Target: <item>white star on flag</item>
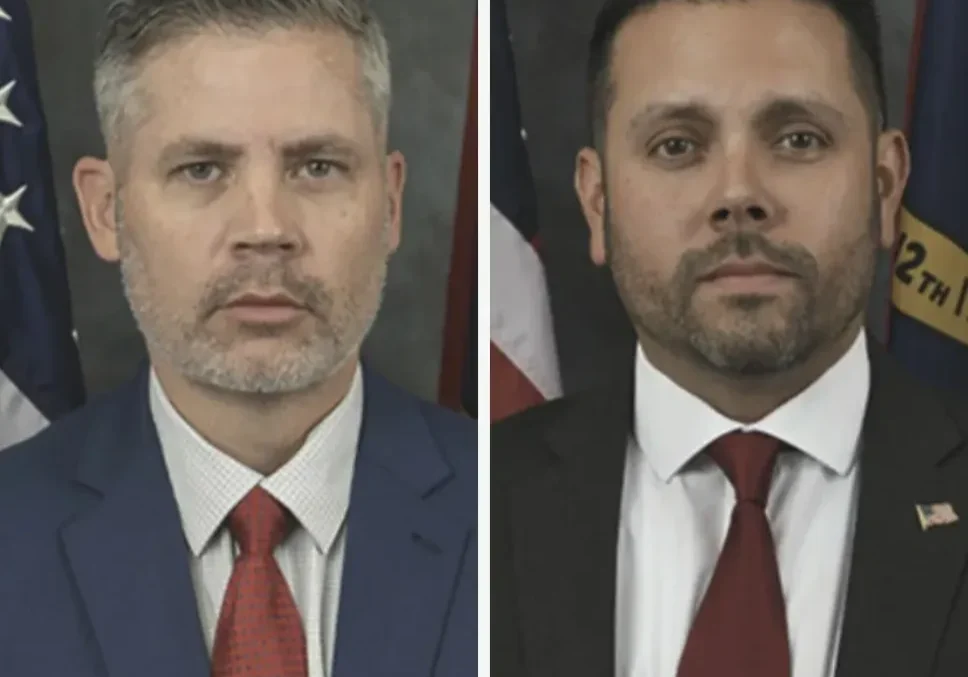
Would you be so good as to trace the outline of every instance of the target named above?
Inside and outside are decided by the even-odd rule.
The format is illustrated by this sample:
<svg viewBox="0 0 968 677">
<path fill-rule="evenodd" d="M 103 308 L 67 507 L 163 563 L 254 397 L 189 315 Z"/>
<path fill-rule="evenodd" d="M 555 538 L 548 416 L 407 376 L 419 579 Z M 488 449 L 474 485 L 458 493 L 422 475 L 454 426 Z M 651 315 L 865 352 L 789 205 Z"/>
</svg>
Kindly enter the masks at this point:
<svg viewBox="0 0 968 677">
<path fill-rule="evenodd" d="M 19 127 L 23 126 L 21 121 L 16 117 L 9 107 L 8 102 L 11 93 L 17 82 L 12 80 L 0 89 L 0 122 L 5 122 Z"/>
<path fill-rule="evenodd" d="M 8 196 L 0 194 L 0 242 L 2 242 L 4 235 L 8 228 L 15 227 L 20 228 L 29 232 L 33 232 L 34 228 L 24 219 L 19 210 L 19 202 L 27 187 L 25 184 L 12 194 Z"/>
</svg>

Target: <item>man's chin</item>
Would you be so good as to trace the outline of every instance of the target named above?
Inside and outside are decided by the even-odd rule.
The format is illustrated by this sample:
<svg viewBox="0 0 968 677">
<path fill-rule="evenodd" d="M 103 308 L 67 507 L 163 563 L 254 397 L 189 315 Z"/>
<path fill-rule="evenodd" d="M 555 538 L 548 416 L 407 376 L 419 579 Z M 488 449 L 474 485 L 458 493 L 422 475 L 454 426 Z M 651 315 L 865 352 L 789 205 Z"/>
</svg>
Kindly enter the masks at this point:
<svg viewBox="0 0 968 677">
<path fill-rule="evenodd" d="M 267 340 L 234 345 L 231 350 L 217 354 L 196 355 L 182 363 L 182 373 L 191 380 L 217 389 L 241 393 L 265 394 L 295 392 L 307 389 L 327 379 L 332 373 L 332 359 L 320 359 L 327 352 L 318 350 L 311 350 L 304 346 L 298 349 L 280 344 L 270 345 Z"/>
<path fill-rule="evenodd" d="M 207 387 L 233 394 L 246 395 L 282 395 L 305 391 L 325 380 L 326 374 L 316 370 L 296 369 L 264 369 L 251 366 L 245 369 L 207 370 L 193 375 L 196 382 Z"/>
<path fill-rule="evenodd" d="M 693 324 L 686 337 L 692 348 L 713 366 L 721 370 L 743 373 L 765 373 L 787 367 L 791 354 L 796 352 L 798 326 L 789 316 L 776 312 L 777 309 L 763 308 L 756 311 L 726 311 L 713 318 Z"/>
<path fill-rule="evenodd" d="M 693 349 L 714 368 L 725 373 L 750 376 L 771 374 L 788 368 L 796 361 L 799 351 L 796 339 L 787 332 L 777 331 L 777 327 L 764 328 L 759 332 L 754 333 L 749 331 L 735 332 L 716 331 L 712 332 L 697 332 L 690 337 L 690 343 Z"/>
<path fill-rule="evenodd" d="M 740 317 L 746 314 L 752 314 L 761 315 L 765 313 L 771 313 L 782 314 L 789 311 L 791 307 L 797 304 L 799 299 L 790 293 L 736 292 L 727 293 L 721 292 L 713 292 L 705 293 L 699 292 L 693 298 L 694 309 L 700 314 L 714 318 L 718 316 L 735 317 Z"/>
<path fill-rule="evenodd" d="M 791 331 L 797 323 L 806 313 L 805 305 L 799 296 L 782 295 L 743 294 L 741 295 L 723 295 L 710 298 L 694 297 L 690 313 L 693 325 L 709 333 L 716 333 L 724 335 L 739 334 L 759 335 L 764 334 L 781 335 Z"/>
</svg>

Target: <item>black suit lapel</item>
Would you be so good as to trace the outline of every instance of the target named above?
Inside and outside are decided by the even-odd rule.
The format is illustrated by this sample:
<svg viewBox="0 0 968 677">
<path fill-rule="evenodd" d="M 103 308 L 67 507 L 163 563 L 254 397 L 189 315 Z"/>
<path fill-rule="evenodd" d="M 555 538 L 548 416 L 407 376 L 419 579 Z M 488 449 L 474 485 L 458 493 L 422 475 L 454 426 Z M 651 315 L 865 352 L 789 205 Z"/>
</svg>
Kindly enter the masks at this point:
<svg viewBox="0 0 968 677">
<path fill-rule="evenodd" d="M 614 674 L 614 631 L 616 560 L 620 500 L 631 417 L 631 381 L 609 392 L 575 400 L 547 439 L 549 453 L 546 466 L 511 491 L 511 509 L 515 516 L 511 535 L 525 660 L 529 677 L 564 677 Z"/>
<path fill-rule="evenodd" d="M 883 677 L 927 677 L 931 672 L 953 600 L 962 581 L 968 546 L 968 454 L 952 452 L 963 444 L 962 433 L 951 416 L 877 347 L 871 346 L 872 379 L 871 392 L 862 441 L 858 511 L 837 676 L 876 675 Z M 916 513 L 916 504 L 950 503 L 961 518 L 958 523 L 923 530 Z"/>
</svg>

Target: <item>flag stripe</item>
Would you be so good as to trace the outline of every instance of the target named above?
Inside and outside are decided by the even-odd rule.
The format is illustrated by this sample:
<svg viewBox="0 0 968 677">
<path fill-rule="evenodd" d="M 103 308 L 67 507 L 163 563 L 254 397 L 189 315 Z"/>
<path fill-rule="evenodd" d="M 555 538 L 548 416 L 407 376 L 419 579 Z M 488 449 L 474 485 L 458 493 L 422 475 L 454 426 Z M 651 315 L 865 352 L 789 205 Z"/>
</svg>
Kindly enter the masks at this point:
<svg viewBox="0 0 968 677">
<path fill-rule="evenodd" d="M 491 340 L 510 362 L 514 364 L 545 398 L 553 398 L 561 394 L 557 355 L 553 338 L 553 325 L 543 266 L 536 252 L 522 237 L 520 232 L 492 204 L 490 229 L 492 266 L 491 283 Z"/>
<path fill-rule="evenodd" d="M 477 362 L 476 358 L 477 312 L 477 165 L 477 30 L 475 21 L 472 49 L 469 91 L 462 151 L 452 249 L 452 253 L 439 388 L 439 402 L 445 406 L 477 416 Z"/>
<path fill-rule="evenodd" d="M 501 384 L 501 389 L 492 389 L 491 396 L 491 414 L 492 420 L 499 420 L 511 415 L 522 409 L 540 404 L 546 399 L 534 386 L 534 385 L 500 349 L 492 343 L 490 351 L 490 370 L 493 379 Z"/>
<path fill-rule="evenodd" d="M 0 370 L 0 428 L 0 449 L 4 449 L 28 438 L 39 432 L 48 425 L 48 420 L 4 373 Z"/>
<path fill-rule="evenodd" d="M 490 285 L 491 379 L 491 419 L 497 420 L 538 403 L 562 395 L 551 313 L 543 264 L 534 246 L 539 236 L 535 192 L 522 125 L 517 84 L 506 6 L 503 0 L 494 0 L 491 5 L 491 194 L 490 239 L 491 267 Z"/>
</svg>

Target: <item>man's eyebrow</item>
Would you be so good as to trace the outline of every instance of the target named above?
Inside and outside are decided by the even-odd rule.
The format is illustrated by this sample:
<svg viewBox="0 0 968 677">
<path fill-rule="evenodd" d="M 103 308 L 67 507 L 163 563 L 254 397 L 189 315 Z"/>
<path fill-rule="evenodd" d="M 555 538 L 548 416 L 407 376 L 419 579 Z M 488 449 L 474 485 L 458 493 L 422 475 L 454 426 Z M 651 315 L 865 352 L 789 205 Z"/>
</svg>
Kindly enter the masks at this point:
<svg viewBox="0 0 968 677">
<path fill-rule="evenodd" d="M 757 127 L 764 128 L 774 127 L 792 119 L 810 118 L 830 121 L 837 124 L 847 125 L 846 115 L 834 106 L 816 97 L 784 96 L 772 99 L 758 111 L 755 117 L 755 123 Z"/>
<path fill-rule="evenodd" d="M 240 145 L 232 144 L 201 137 L 184 136 L 179 138 L 165 146 L 160 155 L 160 164 L 166 166 L 182 160 L 194 158 L 229 163 L 245 155 L 245 148 Z M 360 154 L 357 144 L 345 136 L 334 134 L 327 134 L 308 137 L 279 145 L 285 161 L 289 162 L 317 155 L 335 156 L 348 160 L 356 159 Z"/>
<path fill-rule="evenodd" d="M 818 118 L 843 125 L 847 124 L 845 114 L 832 105 L 816 97 L 808 96 L 778 96 L 768 101 L 754 116 L 754 125 L 759 128 L 767 128 L 797 118 Z M 709 125 L 715 125 L 717 117 L 710 107 L 700 101 L 687 101 L 679 103 L 651 103 L 633 116 L 629 128 L 629 136 L 635 136 L 640 129 L 661 121 L 678 121 Z"/>
<path fill-rule="evenodd" d="M 701 102 L 692 101 L 677 103 L 658 102 L 649 104 L 633 116 L 629 128 L 629 133 L 634 136 L 640 129 L 659 121 L 672 120 L 710 125 L 715 123 L 715 117 L 710 108 Z"/>
<path fill-rule="evenodd" d="M 165 165 L 171 164 L 183 158 L 202 158 L 225 162 L 229 162 L 236 159 L 244 154 L 244 149 L 240 146 L 199 137 L 182 137 L 165 146 L 160 155 L 160 164 Z"/>
<path fill-rule="evenodd" d="M 312 136 L 282 145 L 282 155 L 288 161 L 298 160 L 317 155 L 336 156 L 346 159 L 356 159 L 360 154 L 357 144 L 348 138 L 338 134 L 326 134 L 322 135 Z"/>
</svg>

